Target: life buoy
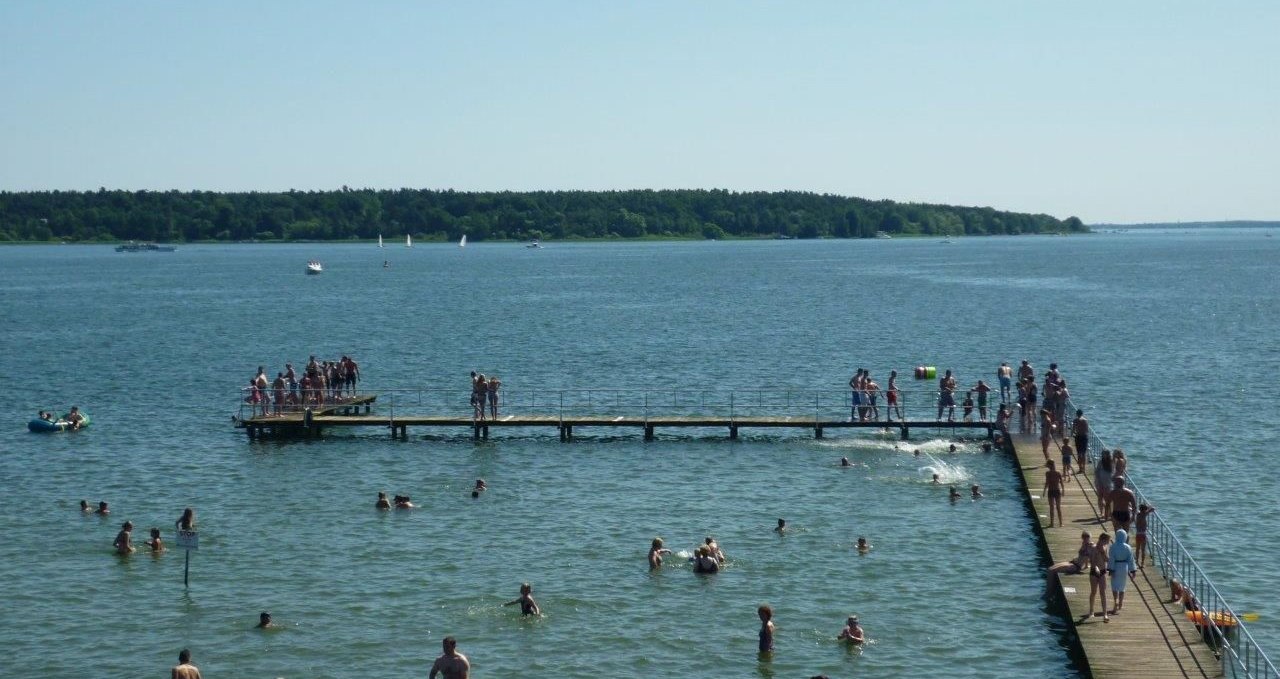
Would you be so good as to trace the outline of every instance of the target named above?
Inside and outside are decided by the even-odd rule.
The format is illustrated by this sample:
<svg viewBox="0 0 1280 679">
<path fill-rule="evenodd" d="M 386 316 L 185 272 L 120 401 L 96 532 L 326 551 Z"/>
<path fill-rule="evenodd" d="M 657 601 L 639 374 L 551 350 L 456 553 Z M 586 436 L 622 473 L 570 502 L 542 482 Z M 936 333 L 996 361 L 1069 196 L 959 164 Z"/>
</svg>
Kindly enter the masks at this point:
<svg viewBox="0 0 1280 679">
<path fill-rule="evenodd" d="M 915 379 L 919 380 L 936 379 L 936 367 L 932 366 L 918 366 L 915 368 L 914 375 Z"/>
</svg>

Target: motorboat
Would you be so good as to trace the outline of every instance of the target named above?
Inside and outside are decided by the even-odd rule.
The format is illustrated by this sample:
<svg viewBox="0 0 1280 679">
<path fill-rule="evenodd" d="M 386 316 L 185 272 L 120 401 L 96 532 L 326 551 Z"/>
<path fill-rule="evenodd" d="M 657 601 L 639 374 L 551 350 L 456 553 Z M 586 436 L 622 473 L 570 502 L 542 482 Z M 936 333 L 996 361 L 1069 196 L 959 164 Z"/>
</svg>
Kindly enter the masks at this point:
<svg viewBox="0 0 1280 679">
<path fill-rule="evenodd" d="M 311 260 L 307 263 L 306 270 L 307 275 L 317 275 L 323 272 L 323 266 L 318 260 Z"/>
<path fill-rule="evenodd" d="M 130 241 L 129 243 L 119 245 L 114 249 L 118 252 L 173 252 L 177 248 L 173 246 L 164 246 L 153 243 L 138 243 Z"/>
<path fill-rule="evenodd" d="M 526 248 L 542 248 L 543 246 L 539 243 L 538 239 L 533 239 L 530 243 L 526 245 Z"/>
</svg>

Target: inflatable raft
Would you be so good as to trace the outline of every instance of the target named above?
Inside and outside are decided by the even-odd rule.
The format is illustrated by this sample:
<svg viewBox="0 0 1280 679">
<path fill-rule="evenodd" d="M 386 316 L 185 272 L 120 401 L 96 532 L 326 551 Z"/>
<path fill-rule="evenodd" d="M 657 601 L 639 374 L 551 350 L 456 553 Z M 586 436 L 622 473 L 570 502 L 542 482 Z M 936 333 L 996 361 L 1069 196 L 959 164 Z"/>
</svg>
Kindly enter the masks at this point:
<svg viewBox="0 0 1280 679">
<path fill-rule="evenodd" d="M 66 415 L 54 421 L 37 418 L 29 421 L 28 428 L 30 432 L 45 433 L 58 432 L 72 430 L 71 423 L 66 420 Z M 87 428 L 90 424 L 90 418 L 82 412 L 81 414 L 82 418 L 79 429 Z"/>
</svg>

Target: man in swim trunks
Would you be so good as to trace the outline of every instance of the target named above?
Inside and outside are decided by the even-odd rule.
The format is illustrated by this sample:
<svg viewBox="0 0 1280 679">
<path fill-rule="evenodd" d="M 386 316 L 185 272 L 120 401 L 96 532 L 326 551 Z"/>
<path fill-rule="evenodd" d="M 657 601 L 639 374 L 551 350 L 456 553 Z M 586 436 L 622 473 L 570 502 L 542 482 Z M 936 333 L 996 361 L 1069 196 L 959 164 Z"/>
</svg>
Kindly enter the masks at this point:
<svg viewBox="0 0 1280 679">
<path fill-rule="evenodd" d="M 862 421 L 863 417 L 862 398 L 862 390 L 863 370 L 859 368 L 849 382 L 852 392 L 851 398 L 852 400 L 851 417 L 850 421 Z"/>
<path fill-rule="evenodd" d="M 1127 532 L 1137 507 L 1136 497 L 1133 491 L 1125 487 L 1125 477 L 1116 475 L 1113 479 L 1113 487 L 1109 495 L 1112 509 L 1111 516 L 1113 527 L 1113 532 L 1123 529 Z"/>
<path fill-rule="evenodd" d="M 1000 389 L 1000 396 L 1003 403 L 1007 403 L 1011 396 L 1012 374 L 1012 369 L 1006 362 L 1002 362 L 998 368 L 997 373 Z"/>
<path fill-rule="evenodd" d="M 1027 360 L 1023 360 L 1019 369 L 1018 377 L 1020 382 L 1028 380 L 1034 380 L 1035 374 L 1034 368 L 1029 363 Z"/>
<path fill-rule="evenodd" d="M 886 392 L 887 408 L 887 421 L 892 422 L 892 415 L 895 410 L 900 420 L 904 420 L 901 408 L 899 405 L 899 391 L 896 382 L 897 375 L 896 370 L 891 370 Z"/>
<path fill-rule="evenodd" d="M 1047 464 L 1048 470 L 1045 475 L 1045 485 L 1042 493 L 1047 497 L 1049 505 L 1049 522 L 1048 527 L 1054 527 L 1055 510 L 1059 525 L 1064 525 L 1061 503 L 1062 498 L 1065 493 L 1065 488 L 1062 475 L 1056 469 L 1054 460 L 1049 460 Z"/>
<path fill-rule="evenodd" d="M 454 637 L 448 636 L 443 639 L 443 654 L 436 659 L 429 674 L 429 679 L 433 679 L 439 674 L 445 679 L 469 679 L 470 664 L 466 656 L 456 650 L 456 641 Z"/>
<path fill-rule="evenodd" d="M 1075 417 L 1072 424 L 1072 431 L 1075 442 L 1075 447 L 1078 458 L 1078 468 L 1080 473 L 1084 473 L 1087 459 L 1087 452 L 1089 440 L 1089 424 L 1082 410 L 1077 409 L 1075 413 Z"/>
<path fill-rule="evenodd" d="M 182 649 L 179 655 L 179 664 L 171 669 L 171 679 L 202 679 L 199 669 L 191 663 L 191 652 L 187 649 Z"/>
<path fill-rule="evenodd" d="M 129 521 L 125 521 L 121 530 L 116 537 L 113 543 L 113 546 L 118 554 L 123 555 L 132 554 L 135 550 L 131 543 L 131 532 L 134 525 Z"/>
<path fill-rule="evenodd" d="M 952 371 L 949 369 L 945 371 L 944 377 L 939 380 L 939 395 L 937 415 L 937 420 L 941 421 L 944 409 L 949 409 L 948 414 L 948 421 L 954 421 L 954 410 L 955 406 L 954 395 L 954 391 L 956 388 L 956 380 L 952 375 Z"/>
</svg>

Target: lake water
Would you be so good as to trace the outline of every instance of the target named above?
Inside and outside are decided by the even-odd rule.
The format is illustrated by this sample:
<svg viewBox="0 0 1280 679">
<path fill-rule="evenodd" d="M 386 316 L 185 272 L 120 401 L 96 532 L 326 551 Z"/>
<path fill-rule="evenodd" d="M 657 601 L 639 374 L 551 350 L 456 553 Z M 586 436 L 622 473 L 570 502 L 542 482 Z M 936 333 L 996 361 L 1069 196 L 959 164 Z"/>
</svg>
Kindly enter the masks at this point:
<svg viewBox="0 0 1280 679">
<path fill-rule="evenodd" d="M 1099 434 L 1130 452 L 1133 474 L 1234 606 L 1262 615 L 1249 629 L 1273 652 L 1280 648 L 1272 557 L 1280 550 L 1280 507 L 1272 462 L 1280 424 L 1268 395 L 1280 367 L 1280 238 L 1265 230 L 1190 230 L 1081 236 L 920 240 L 558 244 L 534 251 L 515 244 L 376 246 L 366 244 L 183 246 L 173 253 L 119 254 L 105 246 L 0 247 L 0 362 L 10 414 L 0 433 L 1 542 L 0 676 L 130 677 L 160 674 L 189 646 L 206 676 L 325 677 L 423 675 L 450 633 L 482 677 L 812 676 L 1003 676 L 1073 676 L 1062 625 L 1043 602 L 1042 560 L 1010 460 L 965 443 L 953 454 L 938 433 L 912 432 L 917 459 L 887 438 L 859 432 L 749 431 L 732 443 L 723 431 L 662 431 L 648 443 L 637 432 L 582 429 L 565 445 L 549 430 L 495 430 L 489 442 L 474 443 L 466 432 L 412 430 L 403 442 L 375 430 L 334 433 L 316 441 L 249 441 L 230 419 L 255 368 L 351 353 L 361 362 L 365 389 L 412 387 L 465 390 L 469 370 L 497 373 L 511 393 L 586 388 L 817 390 L 839 394 L 857 366 L 880 378 L 922 364 L 955 369 L 963 385 L 992 378 L 999 361 L 1058 362 Z M 152 525 L 166 531 L 189 504 L 197 509 L 201 540 L 184 590 L 182 552 L 114 557 L 109 546 L 121 521 L 133 520 L 138 545 Z M 696 576 L 679 557 L 654 574 L 643 562 L 650 539 L 659 534 L 677 551 L 716 535 L 731 561 L 718 576 Z M 38 410 L 75 404 L 94 417 L 91 429 L 71 434 L 30 435 L 23 426 Z M 775 607 L 778 650 L 769 664 L 756 659 L 757 604 Z M 981 483 L 987 498 L 950 504 L 928 478 L 935 468 L 959 484 Z M 834 641 L 845 616 L 857 613 L 874 642 L 855 652 Z M 504 606 L 528 580 L 546 615 L 533 621 Z M 379 514 L 371 506 L 378 490 L 412 495 L 420 509 Z M 112 503 L 108 520 L 78 513 L 81 498 Z M 268 633 L 252 629 L 261 610 L 270 610 L 282 628 Z M 478 501 L 467 494 L 477 476 L 492 486 Z M 785 538 L 770 532 L 778 516 L 797 528 Z M 323 276 L 302 274 L 311 257 L 326 263 Z M 876 547 L 865 556 L 852 549 L 861 534 Z"/>
</svg>

